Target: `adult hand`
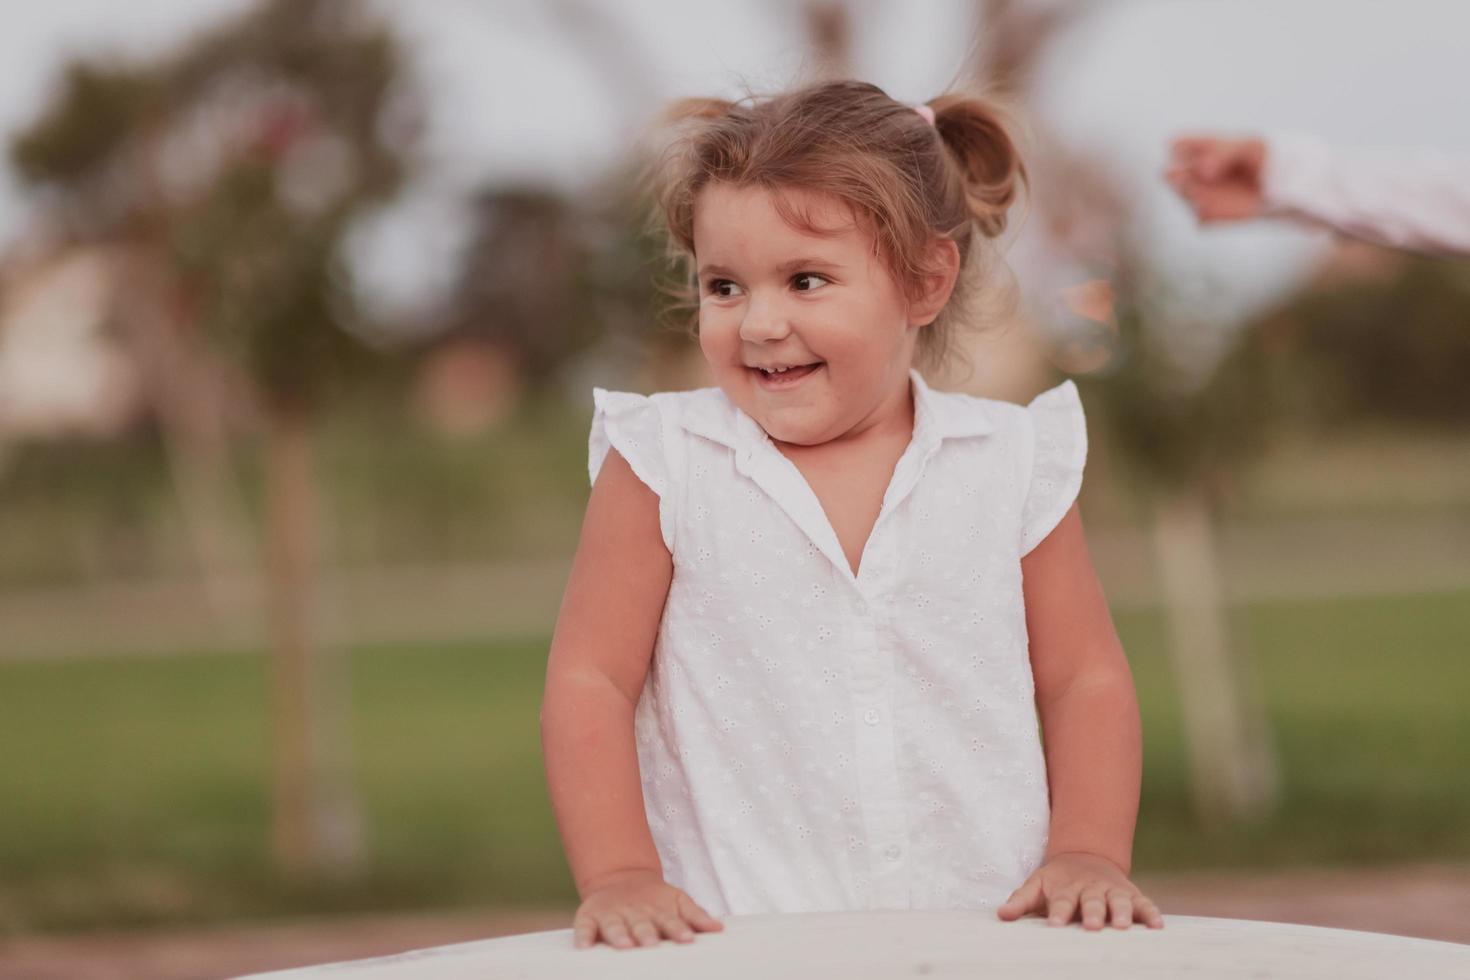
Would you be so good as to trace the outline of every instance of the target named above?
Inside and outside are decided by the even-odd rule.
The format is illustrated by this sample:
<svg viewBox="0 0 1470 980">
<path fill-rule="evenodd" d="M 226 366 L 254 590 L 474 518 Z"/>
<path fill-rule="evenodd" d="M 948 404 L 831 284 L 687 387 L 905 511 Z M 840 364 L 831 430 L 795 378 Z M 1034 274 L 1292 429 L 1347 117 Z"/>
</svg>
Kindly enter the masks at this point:
<svg viewBox="0 0 1470 980">
<path fill-rule="evenodd" d="M 1191 207 L 1201 223 L 1242 220 L 1259 217 L 1264 211 L 1263 173 L 1268 150 L 1266 143 L 1259 138 L 1227 139 L 1211 136 L 1178 137 L 1170 145 L 1170 164 L 1164 175 L 1172 187 Z"/>
<path fill-rule="evenodd" d="M 1163 918 L 1156 906 L 1129 880 L 1125 872 L 1110 860 L 1092 853 L 1071 852 L 1052 855 L 998 910 L 999 919 L 1013 921 L 1033 912 L 1047 914 L 1049 925 L 1067 925 L 1080 915 L 1083 927 L 1092 931 L 1100 930 L 1109 918 L 1115 928 L 1126 929 L 1136 920 L 1146 923 L 1150 928 L 1163 928 Z"/>
<path fill-rule="evenodd" d="M 598 881 L 589 887 L 573 921 L 574 941 L 577 948 L 591 947 L 600 938 L 613 947 L 658 946 L 664 937 L 683 943 L 692 942 L 696 932 L 721 931 L 723 926 L 681 890 L 665 882 L 656 871 L 639 871 L 617 874 Z"/>
</svg>

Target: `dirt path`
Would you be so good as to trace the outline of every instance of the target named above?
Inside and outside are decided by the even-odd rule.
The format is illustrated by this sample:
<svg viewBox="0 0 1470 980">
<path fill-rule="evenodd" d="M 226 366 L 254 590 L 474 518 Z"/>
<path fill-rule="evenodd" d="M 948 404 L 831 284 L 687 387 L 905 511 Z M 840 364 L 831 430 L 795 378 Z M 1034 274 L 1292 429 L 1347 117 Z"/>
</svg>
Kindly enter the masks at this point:
<svg viewBox="0 0 1470 980">
<path fill-rule="evenodd" d="M 394 953 L 411 949 L 567 926 L 567 911 L 537 912 L 482 911 L 434 915 L 387 916 L 177 932 L 137 933 L 18 939 L 0 945 L 0 977 L 4 980 L 194 980 Z M 1319 871 L 1244 875 L 1220 874 L 1141 878 L 1140 885 L 1169 913 L 1300 923 L 1470 943 L 1470 865 L 1452 865 L 1345 871 Z"/>
</svg>

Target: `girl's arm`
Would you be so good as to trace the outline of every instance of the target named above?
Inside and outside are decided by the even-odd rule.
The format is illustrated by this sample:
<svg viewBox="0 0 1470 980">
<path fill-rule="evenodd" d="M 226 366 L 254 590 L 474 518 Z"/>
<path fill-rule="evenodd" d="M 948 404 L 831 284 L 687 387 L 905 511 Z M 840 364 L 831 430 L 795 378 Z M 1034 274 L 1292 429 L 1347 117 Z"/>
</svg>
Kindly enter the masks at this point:
<svg viewBox="0 0 1470 980">
<path fill-rule="evenodd" d="M 1157 910 L 1128 880 L 1141 777 L 1141 724 L 1131 675 L 1085 542 L 1080 515 L 1075 502 L 1055 529 L 1022 560 L 1024 598 L 1037 706 L 1043 731 L 1051 805 L 1049 844 L 1043 865 L 1002 908 L 1002 918 L 1015 918 L 1033 909 L 1045 909 L 1054 923 L 1068 923 L 1079 910 L 1086 928 L 1100 928 L 1111 912 L 1112 924 L 1125 927 L 1137 917 L 1152 926 L 1163 924 Z"/>
<path fill-rule="evenodd" d="M 1141 780 L 1141 726 L 1132 677 L 1086 545 L 1079 511 L 1075 502 L 1056 528 L 1022 560 L 1023 584 L 1036 699 L 1044 736 L 1052 812 L 1048 855 L 1077 851 L 1095 853 L 1129 871 Z"/>
<path fill-rule="evenodd" d="M 625 459 L 614 449 L 608 453 L 594 485 L 552 641 L 540 722 L 549 793 L 572 873 L 583 902 L 574 925 L 578 945 L 590 945 L 599 935 L 613 945 L 657 944 L 661 934 L 685 941 L 692 938 L 691 925 L 702 930 L 720 926 L 681 891 L 666 885 L 645 814 L 633 729 L 634 711 L 644 683 L 673 571 L 672 559 L 660 535 L 657 495 L 637 477 Z"/>
</svg>

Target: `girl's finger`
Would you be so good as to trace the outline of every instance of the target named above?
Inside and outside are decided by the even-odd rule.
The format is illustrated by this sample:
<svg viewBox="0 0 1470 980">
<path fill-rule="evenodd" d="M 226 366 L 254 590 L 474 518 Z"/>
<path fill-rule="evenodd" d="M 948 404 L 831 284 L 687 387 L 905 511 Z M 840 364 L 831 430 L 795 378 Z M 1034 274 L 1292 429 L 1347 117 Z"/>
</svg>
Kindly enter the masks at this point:
<svg viewBox="0 0 1470 980">
<path fill-rule="evenodd" d="M 1134 912 L 1136 917 L 1151 928 L 1164 928 L 1164 920 L 1157 906 L 1145 896 L 1139 894 L 1134 901 Z"/>
<path fill-rule="evenodd" d="M 1104 886 L 1098 885 L 1092 885 L 1083 890 L 1079 904 L 1083 928 L 1090 930 L 1100 930 L 1105 923 L 1107 908 L 1106 894 Z"/>
<path fill-rule="evenodd" d="M 1039 876 L 1033 875 L 1016 890 L 998 910 L 998 916 L 1004 920 L 1012 920 L 1040 908 L 1041 884 Z"/>
<path fill-rule="evenodd" d="M 632 914 L 629 918 L 632 934 L 639 944 L 643 946 L 657 946 L 662 940 L 658 929 L 650 918 L 640 911 Z"/>
<path fill-rule="evenodd" d="M 595 943 L 598 931 L 596 920 L 591 915 L 583 915 L 573 919 L 574 945 L 577 948 L 587 948 Z"/>
<path fill-rule="evenodd" d="M 1068 925 L 1072 921 L 1076 908 L 1076 895 L 1070 894 L 1053 898 L 1048 905 L 1048 925 Z"/>
<path fill-rule="evenodd" d="M 683 943 L 692 942 L 694 938 L 694 932 L 685 921 L 676 914 L 665 913 L 659 918 L 658 923 L 663 935 L 672 940 Z"/>
<path fill-rule="evenodd" d="M 627 926 L 622 917 L 616 913 L 606 913 L 599 920 L 599 928 L 604 939 L 608 944 L 618 948 L 627 948 L 633 946 L 633 941 L 629 934 Z"/>
<path fill-rule="evenodd" d="M 678 913 L 698 931 L 723 931 L 723 923 L 716 919 L 695 902 L 686 896 L 680 896 L 678 903 Z"/>
<path fill-rule="evenodd" d="M 1111 910 L 1111 922 L 1115 928 L 1126 929 L 1130 927 L 1133 921 L 1134 911 L 1132 894 L 1120 889 L 1114 889 L 1108 893 L 1108 903 Z"/>
</svg>

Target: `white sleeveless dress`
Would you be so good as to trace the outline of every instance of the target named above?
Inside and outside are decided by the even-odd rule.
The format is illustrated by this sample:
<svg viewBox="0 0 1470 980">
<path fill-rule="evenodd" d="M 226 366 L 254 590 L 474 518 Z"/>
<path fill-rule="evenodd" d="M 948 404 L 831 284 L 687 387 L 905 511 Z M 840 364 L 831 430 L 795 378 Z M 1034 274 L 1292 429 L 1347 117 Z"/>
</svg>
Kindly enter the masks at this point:
<svg viewBox="0 0 1470 980">
<path fill-rule="evenodd" d="M 916 418 L 912 440 L 897 465 L 855 577 L 810 485 L 753 420 L 716 388 L 643 395 L 595 389 L 589 467 L 593 481 L 611 446 L 658 495 L 663 538 L 673 557 L 673 577 L 634 726 L 647 816 L 666 877 L 715 915 L 883 908 L 994 908 L 1038 867 L 1046 847 L 1049 805 L 1024 616 L 1020 560 L 1056 526 L 1078 494 L 1086 453 L 1085 425 L 1076 387 L 1068 381 L 1024 406 L 929 389 L 917 371 L 911 373 Z"/>
</svg>

